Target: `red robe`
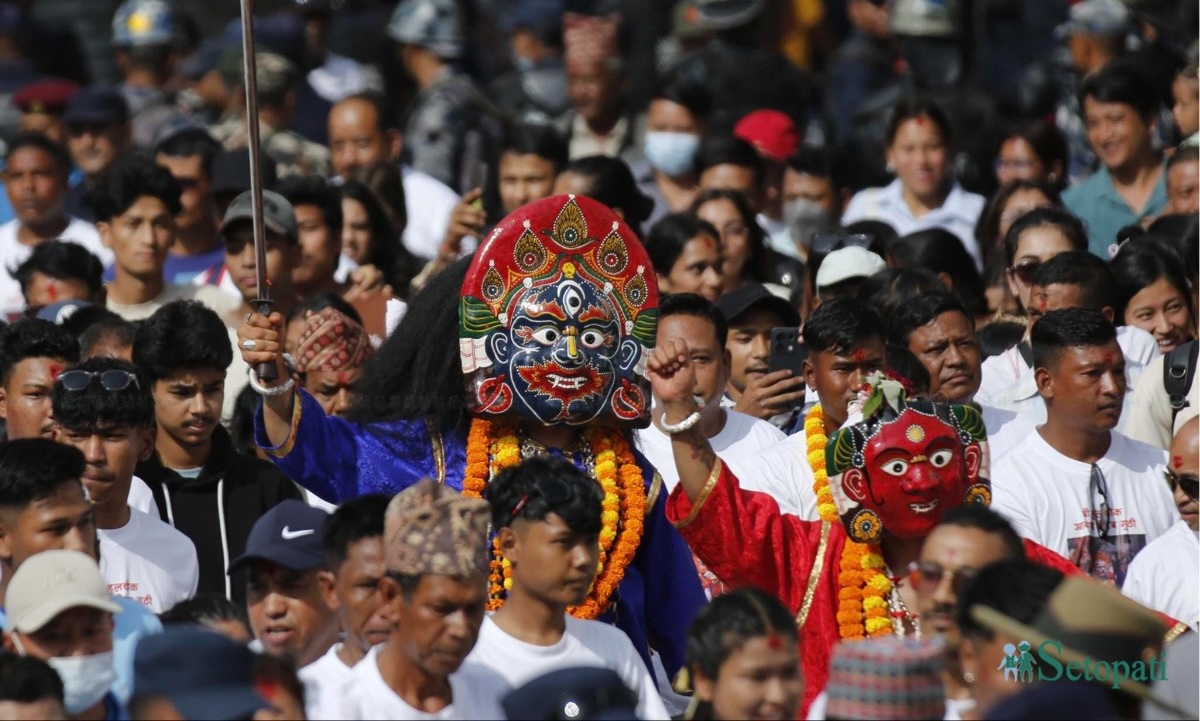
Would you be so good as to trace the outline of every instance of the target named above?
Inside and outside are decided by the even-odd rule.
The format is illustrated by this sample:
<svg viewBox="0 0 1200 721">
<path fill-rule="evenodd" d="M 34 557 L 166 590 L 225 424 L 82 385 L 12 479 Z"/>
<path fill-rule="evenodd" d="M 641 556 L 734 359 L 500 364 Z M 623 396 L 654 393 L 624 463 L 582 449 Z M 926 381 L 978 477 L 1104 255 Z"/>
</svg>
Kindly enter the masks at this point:
<svg viewBox="0 0 1200 721">
<path fill-rule="evenodd" d="M 737 478 L 719 461 L 708 484 L 693 505 L 678 484 L 667 500 L 666 516 L 676 526 L 694 552 L 722 582 L 731 587 L 752 586 L 776 595 L 803 622 L 798 629 L 805 693 L 800 718 L 804 718 L 813 699 L 826 685 L 831 652 L 839 639 L 836 617 L 841 553 L 848 539 L 841 523 L 802 520 L 795 516 L 781 513 L 775 500 L 768 494 L 740 489 Z M 1067 573 L 1080 573 L 1066 559 L 1026 539 L 1027 559 Z"/>
</svg>

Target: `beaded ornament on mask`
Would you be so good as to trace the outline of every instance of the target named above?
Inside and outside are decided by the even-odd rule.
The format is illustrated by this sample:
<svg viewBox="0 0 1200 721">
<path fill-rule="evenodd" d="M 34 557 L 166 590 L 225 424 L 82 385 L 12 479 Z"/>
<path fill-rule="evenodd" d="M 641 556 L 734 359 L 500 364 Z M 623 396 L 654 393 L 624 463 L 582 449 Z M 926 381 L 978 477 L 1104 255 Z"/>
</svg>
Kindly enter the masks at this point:
<svg viewBox="0 0 1200 721">
<path fill-rule="evenodd" d="M 628 226 L 609 208 L 586 197 L 554 196 L 522 207 L 503 220 L 478 249 L 463 286 L 460 310 L 460 353 L 473 419 L 468 438 L 463 494 L 479 498 L 494 474 L 546 449 L 520 434 L 519 420 L 550 426 L 578 426 L 582 432 L 573 461 L 601 484 L 604 493 L 598 574 L 584 603 L 569 610 L 576 617 L 594 619 L 608 610 L 625 569 L 636 554 L 644 527 L 646 496 L 644 478 L 621 427 L 643 427 L 648 423 L 650 395 L 646 364 L 654 343 L 658 313 L 658 297 L 654 272 L 644 248 Z M 488 609 L 500 608 L 511 585 L 511 569 L 494 546 Z"/>
<path fill-rule="evenodd" d="M 837 618 L 840 638 L 874 637 L 905 632 L 904 619 L 916 620 L 903 605 L 893 579 L 888 575 L 880 545 L 888 535 L 897 539 L 924 538 L 950 508 L 967 503 L 991 503 L 986 432 L 979 410 L 972 406 L 922 400 L 907 401 L 902 384 L 873 373 L 851 408 L 846 425 L 829 437 L 822 472 L 815 474 L 819 514 L 824 521 L 841 522 L 849 536 L 840 558 Z"/>
</svg>

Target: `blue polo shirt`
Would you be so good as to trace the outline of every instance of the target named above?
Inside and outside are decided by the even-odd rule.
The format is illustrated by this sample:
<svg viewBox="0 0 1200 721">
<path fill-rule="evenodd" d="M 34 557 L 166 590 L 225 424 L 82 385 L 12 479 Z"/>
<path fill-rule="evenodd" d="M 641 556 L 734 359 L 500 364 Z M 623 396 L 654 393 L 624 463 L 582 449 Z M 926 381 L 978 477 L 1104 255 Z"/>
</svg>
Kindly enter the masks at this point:
<svg viewBox="0 0 1200 721">
<path fill-rule="evenodd" d="M 1103 166 L 1086 180 L 1063 192 L 1062 199 L 1065 207 L 1083 221 L 1088 232 L 1089 244 L 1088 250 L 1106 261 L 1110 259 L 1109 246 L 1116 242 L 1117 234 L 1122 227 L 1139 223 L 1143 218 L 1157 216 L 1166 206 L 1166 172 L 1162 173 L 1141 213 L 1134 212 L 1118 192 L 1107 169 Z"/>
</svg>

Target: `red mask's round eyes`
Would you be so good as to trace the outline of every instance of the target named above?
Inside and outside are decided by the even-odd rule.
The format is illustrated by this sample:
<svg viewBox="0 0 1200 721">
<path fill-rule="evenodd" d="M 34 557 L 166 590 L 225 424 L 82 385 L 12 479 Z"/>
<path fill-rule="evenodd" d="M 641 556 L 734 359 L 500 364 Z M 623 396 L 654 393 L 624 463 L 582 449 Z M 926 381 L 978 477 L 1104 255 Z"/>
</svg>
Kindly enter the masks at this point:
<svg viewBox="0 0 1200 721">
<path fill-rule="evenodd" d="M 937 468 L 942 468 L 948 465 L 952 459 L 953 455 L 952 450 L 944 449 L 932 453 L 929 458 L 931 465 Z"/>
</svg>

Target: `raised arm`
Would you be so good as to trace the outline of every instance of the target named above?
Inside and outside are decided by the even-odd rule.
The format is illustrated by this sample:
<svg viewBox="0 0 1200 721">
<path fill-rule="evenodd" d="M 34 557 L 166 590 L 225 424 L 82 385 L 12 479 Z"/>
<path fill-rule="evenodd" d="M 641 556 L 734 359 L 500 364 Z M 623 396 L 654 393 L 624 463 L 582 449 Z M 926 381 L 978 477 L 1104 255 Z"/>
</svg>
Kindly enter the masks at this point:
<svg viewBox="0 0 1200 721">
<path fill-rule="evenodd" d="M 689 500 L 695 502 L 702 493 L 717 462 L 717 457 L 698 422 L 699 408 L 694 398 L 695 372 L 683 341 L 678 339 L 668 339 L 654 349 L 648 364 L 654 395 L 663 406 L 663 428 L 669 432 L 671 427 L 691 422 L 691 427 L 671 434 L 672 448 L 682 489 Z"/>
<path fill-rule="evenodd" d="M 269 318 L 257 313 L 252 313 L 237 327 L 238 349 L 243 359 L 253 371 L 261 363 L 274 364 L 277 370 L 276 380 L 260 384 L 268 388 L 277 388 L 291 381 L 282 357 L 283 352 L 282 333 L 285 321 L 281 313 L 272 313 Z M 263 414 L 264 429 L 272 446 L 283 446 L 288 440 L 296 395 L 290 391 L 277 395 L 263 395 Z"/>
</svg>

